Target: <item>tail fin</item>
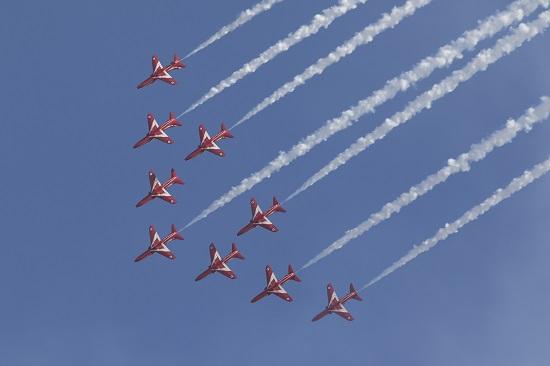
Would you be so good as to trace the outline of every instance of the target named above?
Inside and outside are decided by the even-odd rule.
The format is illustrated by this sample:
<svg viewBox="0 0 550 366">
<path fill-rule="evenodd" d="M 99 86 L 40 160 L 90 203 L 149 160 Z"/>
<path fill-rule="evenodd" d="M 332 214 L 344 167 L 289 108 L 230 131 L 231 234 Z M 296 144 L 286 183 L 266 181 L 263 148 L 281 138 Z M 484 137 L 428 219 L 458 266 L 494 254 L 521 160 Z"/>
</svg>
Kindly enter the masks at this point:
<svg viewBox="0 0 550 366">
<path fill-rule="evenodd" d="M 179 233 L 179 232 L 174 224 L 172 224 L 171 227 L 171 233 L 174 234 L 175 234 L 174 239 L 181 240 L 185 239 Z"/>
<path fill-rule="evenodd" d="M 288 274 L 294 274 L 294 277 L 293 275 L 292 279 L 297 282 L 301 282 L 301 280 L 296 274 L 291 265 L 289 263 L 288 270 Z"/>
<path fill-rule="evenodd" d="M 286 211 L 280 204 L 274 196 L 273 199 L 273 206 L 275 207 L 275 211 L 280 212 L 286 212 Z"/>
<path fill-rule="evenodd" d="M 222 121 L 220 132 L 221 132 L 223 137 L 226 138 L 232 138 L 234 137 L 226 127 L 224 123 Z"/>
<path fill-rule="evenodd" d="M 182 60 L 176 55 L 178 54 L 174 54 L 172 64 L 172 66 L 178 68 L 183 68 L 187 66 L 182 62 Z"/>
<path fill-rule="evenodd" d="M 242 259 L 244 260 L 245 258 L 239 251 L 235 243 L 232 243 L 232 253 L 235 253 L 234 257 L 237 258 Z"/>
<path fill-rule="evenodd" d="M 352 298 L 358 301 L 362 301 L 362 298 L 359 296 L 352 283 L 350 283 L 349 291 L 351 295 L 352 293 Z"/>
<path fill-rule="evenodd" d="M 177 175 L 175 169 L 172 168 L 171 171 L 171 178 L 175 178 L 174 183 L 183 185 L 184 183 L 184 181 L 180 178 Z"/>
<path fill-rule="evenodd" d="M 169 114 L 168 121 L 170 122 L 170 126 L 182 126 L 182 123 L 179 121 L 178 121 L 176 117 L 175 117 L 173 112 L 169 112 Z"/>
</svg>

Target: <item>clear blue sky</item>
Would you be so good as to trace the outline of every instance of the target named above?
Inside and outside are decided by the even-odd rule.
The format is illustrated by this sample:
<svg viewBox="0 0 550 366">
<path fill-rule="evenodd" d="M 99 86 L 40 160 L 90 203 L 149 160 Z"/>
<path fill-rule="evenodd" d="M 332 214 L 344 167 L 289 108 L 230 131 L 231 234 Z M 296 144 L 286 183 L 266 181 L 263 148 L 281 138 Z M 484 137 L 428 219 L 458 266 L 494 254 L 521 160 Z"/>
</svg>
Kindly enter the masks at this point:
<svg viewBox="0 0 550 366">
<path fill-rule="evenodd" d="M 226 158 L 205 155 L 186 163 L 183 159 L 198 143 L 198 125 L 201 121 L 214 133 L 222 120 L 232 124 L 266 95 L 401 1 L 371 0 L 183 118 L 184 127 L 169 130 L 177 144 L 170 146 L 154 142 L 134 151 L 131 146 L 145 134 L 147 111 L 163 121 L 170 111 L 179 114 L 216 83 L 334 1 L 287 0 L 188 60 L 188 68 L 174 72 L 178 86 L 154 85 L 139 91 L 134 87 L 150 73 L 150 56 L 156 52 L 165 64 L 175 51 L 183 56 L 257 0 L 203 1 L 114 2 L 34 1 L 3 3 L 0 13 L 2 142 L 0 146 L 3 195 L 0 199 L 3 238 L 0 259 L 0 365 L 221 365 L 291 364 L 342 365 L 542 365 L 550 360 L 550 274 L 549 259 L 550 177 L 541 179 L 433 250 L 362 294 L 365 301 L 348 303 L 356 321 L 349 323 L 333 315 L 313 325 L 309 320 L 326 305 L 325 284 L 331 280 L 342 295 L 350 281 L 360 287 L 413 246 L 549 154 L 550 121 L 490 155 L 466 174 L 459 174 L 360 239 L 300 274 L 304 282 L 285 286 L 295 300 L 291 305 L 272 297 L 250 305 L 249 300 L 264 287 L 264 266 L 269 263 L 281 276 L 289 262 L 298 267 L 381 206 L 502 125 L 508 117 L 516 117 L 550 90 L 550 33 L 538 37 L 470 81 L 326 179 L 287 204 L 288 213 L 272 217 L 281 230 L 275 234 L 257 229 L 237 239 L 235 232 L 249 220 L 248 200 L 254 195 L 265 208 L 274 194 L 282 200 L 332 157 L 448 73 L 444 69 L 398 97 L 216 213 L 182 233 L 186 240 L 172 243 L 175 262 L 156 256 L 136 264 L 132 259 L 148 245 L 147 226 L 153 223 L 164 236 L 172 223 L 180 227 L 244 177 L 262 167 L 277 154 L 384 83 L 509 2 L 500 0 L 437 0 L 283 100 L 233 131 L 236 138 L 222 142 Z M 230 263 L 239 278 L 234 281 L 214 275 L 196 284 L 193 279 L 208 264 L 208 246 L 213 240 L 224 255 L 234 240 L 247 259 Z M 137 210 L 134 205 L 148 190 L 147 171 L 152 168 L 164 180 L 173 166 L 186 183 L 171 190 L 179 201 L 175 206 L 155 201 Z M 452 67 L 464 64 L 472 54 Z"/>
</svg>

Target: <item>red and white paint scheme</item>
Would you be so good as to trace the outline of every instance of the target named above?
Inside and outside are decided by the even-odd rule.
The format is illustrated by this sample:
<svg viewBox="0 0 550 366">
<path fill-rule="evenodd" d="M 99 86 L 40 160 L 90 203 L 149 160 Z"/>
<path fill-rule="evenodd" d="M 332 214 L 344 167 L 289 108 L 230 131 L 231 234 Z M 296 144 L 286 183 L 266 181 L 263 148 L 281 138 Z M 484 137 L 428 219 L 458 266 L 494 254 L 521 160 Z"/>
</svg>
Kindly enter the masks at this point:
<svg viewBox="0 0 550 366">
<path fill-rule="evenodd" d="M 267 218 L 275 212 L 287 212 L 282 207 L 275 197 L 273 197 L 273 204 L 264 214 L 254 198 L 251 199 L 250 203 L 251 207 L 252 217 L 250 221 L 247 225 L 240 229 L 237 235 L 239 236 L 258 226 L 259 226 L 272 232 L 277 232 L 278 228 Z"/>
<path fill-rule="evenodd" d="M 353 320 L 352 316 L 343 305 L 346 302 L 351 299 L 362 301 L 357 292 L 350 282 L 349 293 L 340 299 L 337 296 L 331 283 L 327 284 L 327 291 L 328 303 L 324 310 L 313 318 L 312 321 L 316 321 L 322 318 L 327 315 L 332 313 L 336 314 L 349 321 Z"/>
<path fill-rule="evenodd" d="M 175 198 L 166 190 L 174 184 L 178 184 L 183 185 L 184 181 L 177 176 L 175 170 L 171 168 L 171 177 L 165 182 L 161 184 L 155 175 L 154 171 L 150 170 L 149 173 L 150 190 L 147 196 L 140 200 L 136 205 L 136 207 L 140 207 L 143 205 L 156 198 L 159 198 L 163 200 L 172 204 L 176 203 Z"/>
<path fill-rule="evenodd" d="M 199 131 L 200 143 L 197 149 L 190 153 L 184 160 L 189 160 L 207 151 L 221 157 L 225 156 L 224 151 L 220 149 L 216 142 L 223 139 L 228 138 L 233 138 L 233 135 L 226 128 L 222 121 L 220 132 L 212 137 L 208 133 L 205 127 L 201 124 L 199 127 Z"/>
<path fill-rule="evenodd" d="M 183 237 L 179 233 L 174 224 L 172 224 L 171 228 L 171 232 L 165 237 L 161 239 L 154 227 L 152 224 L 149 228 L 150 241 L 150 245 L 148 249 L 137 257 L 135 258 L 134 262 L 138 262 L 151 255 L 157 253 L 162 255 L 167 258 L 171 259 L 175 259 L 175 255 L 168 249 L 167 244 L 174 240 L 183 240 Z"/>
<path fill-rule="evenodd" d="M 236 277 L 235 273 L 227 266 L 227 262 L 234 258 L 245 259 L 243 255 L 239 252 L 235 243 L 232 243 L 232 248 L 229 254 L 222 258 L 215 247 L 214 243 L 211 243 L 209 247 L 211 263 L 205 271 L 204 271 L 195 278 L 195 281 L 199 281 L 209 275 L 216 272 L 221 274 L 231 279 L 235 279 Z"/>
<path fill-rule="evenodd" d="M 292 298 L 282 286 L 284 284 L 289 280 L 293 280 L 298 282 L 302 282 L 301 281 L 296 274 L 291 265 L 288 266 L 288 273 L 280 280 L 278 280 L 273 272 L 271 267 L 268 264 L 266 267 L 266 280 L 267 284 L 263 291 L 252 299 L 250 303 L 254 303 L 263 298 L 269 295 L 273 294 L 288 302 L 292 302 Z"/>
<path fill-rule="evenodd" d="M 170 144 L 174 142 L 164 131 L 170 128 L 182 126 L 181 122 L 180 122 L 174 117 L 171 111 L 167 120 L 163 124 L 159 126 L 153 115 L 150 113 L 147 114 L 148 127 L 148 131 L 145 137 L 138 141 L 132 148 L 137 148 L 153 140 L 153 139 L 157 139 L 165 143 Z"/>
<path fill-rule="evenodd" d="M 153 71 L 149 77 L 138 85 L 137 88 L 140 89 L 148 85 L 153 84 L 156 80 L 160 80 L 167 83 L 171 85 L 176 85 L 176 80 L 170 76 L 169 72 L 176 69 L 180 69 L 185 67 L 182 61 L 178 56 L 174 54 L 173 60 L 167 67 L 163 67 L 158 58 L 157 55 L 153 55 L 152 60 L 152 65 Z"/>
</svg>

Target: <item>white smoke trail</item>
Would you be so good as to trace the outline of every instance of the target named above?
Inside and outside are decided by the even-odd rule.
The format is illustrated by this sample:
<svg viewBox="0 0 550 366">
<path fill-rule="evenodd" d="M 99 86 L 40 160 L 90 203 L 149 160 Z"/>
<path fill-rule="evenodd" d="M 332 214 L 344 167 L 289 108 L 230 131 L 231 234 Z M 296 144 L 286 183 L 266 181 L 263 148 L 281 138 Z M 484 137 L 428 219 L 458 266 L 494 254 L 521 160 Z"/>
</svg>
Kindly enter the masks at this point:
<svg viewBox="0 0 550 366">
<path fill-rule="evenodd" d="M 282 152 L 264 167 L 243 180 L 237 185 L 232 187 L 229 191 L 213 202 L 190 222 L 185 228 L 203 219 L 241 194 L 249 190 L 298 158 L 306 154 L 317 145 L 328 139 L 336 133 L 350 126 L 366 113 L 373 112 L 376 107 L 391 99 L 401 91 L 405 91 L 417 82 L 430 76 L 434 70 L 450 65 L 454 61 L 462 57 L 462 52 L 475 48 L 478 43 L 534 12 L 541 5 L 545 7 L 550 6 L 550 0 L 517 0 L 508 6 L 506 10 L 498 12 L 482 21 L 476 28 L 465 32 L 462 36 L 439 49 L 435 56 L 430 56 L 423 59 L 410 70 L 388 81 L 383 88 L 376 91 L 369 97 L 361 101 L 353 107 L 341 113 L 339 117 L 329 120 L 321 127 L 294 145 L 289 150 Z"/>
<path fill-rule="evenodd" d="M 513 51 L 545 30 L 550 24 L 550 10 L 541 13 L 537 19 L 529 23 L 522 23 L 512 31 L 509 35 L 499 39 L 493 48 L 483 50 L 470 62 L 463 68 L 456 71 L 439 83 L 434 85 L 430 90 L 422 94 L 408 104 L 404 110 L 395 114 L 370 133 L 360 138 L 349 147 L 311 177 L 299 188 L 286 199 L 290 200 L 319 181 L 379 140 L 383 138 L 396 127 L 407 122 L 420 112 L 431 107 L 432 103 L 452 92 L 462 83 L 470 79 L 479 72 L 484 71 L 492 64 Z"/>
<path fill-rule="evenodd" d="M 209 38 L 209 39 L 202 43 L 185 57 L 187 58 L 202 50 L 223 37 L 249 21 L 257 15 L 263 12 L 270 10 L 272 6 L 283 1 L 284 0 L 263 0 L 251 8 L 245 10 L 241 12 L 237 18 L 231 23 L 223 27 Z"/>
<path fill-rule="evenodd" d="M 320 13 L 315 15 L 309 24 L 302 26 L 286 37 L 270 47 L 259 55 L 259 56 L 243 65 L 240 69 L 234 72 L 227 78 L 221 81 L 207 93 L 185 111 L 183 114 L 193 110 L 225 89 L 233 85 L 247 75 L 256 71 L 259 67 L 275 58 L 276 56 L 310 36 L 315 34 L 322 28 L 327 28 L 337 18 L 356 8 L 358 5 L 366 3 L 369 0 L 340 0 L 338 4 L 325 9 Z"/>
<path fill-rule="evenodd" d="M 419 245 L 416 245 L 404 256 L 387 268 L 371 281 L 362 287 L 361 291 L 376 283 L 396 270 L 402 267 L 422 253 L 426 252 L 451 235 L 457 233 L 462 227 L 476 219 L 504 200 L 508 198 L 542 176 L 550 171 L 550 157 L 543 162 L 534 166 L 532 170 L 526 171 L 520 176 L 514 179 L 503 189 L 498 189 L 495 193 L 480 204 L 472 208 L 451 224 L 446 224 L 431 238 L 426 240 Z"/>
<path fill-rule="evenodd" d="M 286 83 L 250 111 L 235 124 L 232 128 L 241 124 L 269 106 L 275 103 L 286 95 L 292 92 L 298 87 L 315 76 L 323 73 L 325 69 L 351 54 L 355 51 L 357 47 L 368 44 L 373 41 L 376 36 L 386 30 L 394 27 L 400 23 L 403 19 L 414 14 L 419 9 L 429 4 L 433 0 L 410 0 L 399 7 L 394 7 L 390 14 L 386 13 L 375 23 L 368 26 L 338 47 L 325 57 L 319 59 L 300 74 L 295 76 L 293 80 Z"/>
<path fill-rule="evenodd" d="M 529 131 L 535 124 L 548 118 L 550 114 L 550 97 L 544 96 L 540 104 L 533 108 L 529 108 L 517 121 L 509 120 L 505 127 L 495 132 L 486 139 L 477 144 L 472 145 L 469 151 L 460 155 L 454 159 L 449 159 L 446 165 L 434 174 L 430 175 L 418 184 L 411 187 L 407 192 L 403 193 L 394 200 L 384 205 L 378 212 L 371 214 L 369 218 L 354 228 L 346 232 L 342 237 L 335 241 L 305 264 L 302 269 L 309 267 L 339 249 L 343 247 L 353 240 L 369 231 L 373 227 L 386 220 L 406 206 L 444 182 L 453 174 L 469 171 L 471 163 L 480 161 L 496 148 L 512 141 L 520 131 Z"/>
</svg>

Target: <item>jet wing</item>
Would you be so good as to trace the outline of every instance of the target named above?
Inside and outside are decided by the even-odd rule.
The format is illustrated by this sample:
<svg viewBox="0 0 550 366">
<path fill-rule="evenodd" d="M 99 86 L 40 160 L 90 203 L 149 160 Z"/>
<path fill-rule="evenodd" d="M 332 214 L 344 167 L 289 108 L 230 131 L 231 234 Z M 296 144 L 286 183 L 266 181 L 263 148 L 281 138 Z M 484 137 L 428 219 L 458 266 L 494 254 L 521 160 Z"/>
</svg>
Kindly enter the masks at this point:
<svg viewBox="0 0 550 366">
<path fill-rule="evenodd" d="M 161 64 L 156 55 L 155 54 L 152 58 L 152 65 L 153 73 L 157 72 L 159 69 L 163 68 L 162 64 Z"/>
<path fill-rule="evenodd" d="M 151 225 L 149 229 L 150 239 L 150 248 L 152 249 L 157 243 L 161 241 L 161 240 L 158 234 L 153 225 Z"/>
<path fill-rule="evenodd" d="M 277 279 L 275 275 L 272 270 L 272 269 L 269 265 L 267 266 L 266 267 L 266 271 L 265 269 L 267 287 L 269 287 L 277 283 Z"/>
<path fill-rule="evenodd" d="M 169 75 L 165 70 L 161 75 L 157 76 L 156 78 L 171 85 L 172 85 L 176 84 L 176 80 Z"/>
<path fill-rule="evenodd" d="M 222 262 L 221 256 L 219 254 L 214 244 L 212 242 L 211 245 L 209 247 L 210 257 L 212 266 L 217 262 Z"/>
<path fill-rule="evenodd" d="M 170 259 L 175 259 L 175 255 L 170 251 L 166 245 L 162 244 L 157 247 L 153 249 L 152 250 L 152 251 L 160 254 Z"/>
<path fill-rule="evenodd" d="M 208 147 L 205 148 L 205 150 L 215 155 L 222 157 L 225 155 L 225 152 L 221 149 L 214 143 L 212 143 L 212 146 Z"/>
<path fill-rule="evenodd" d="M 251 210 L 252 219 L 256 218 L 257 214 L 260 213 L 261 215 L 262 211 L 257 202 L 254 198 L 250 200 Z"/>
<path fill-rule="evenodd" d="M 269 292 L 288 302 L 291 302 L 292 300 L 291 296 L 287 293 L 287 291 L 281 286 L 279 285 Z"/>
<path fill-rule="evenodd" d="M 153 171 L 149 171 L 149 175 L 150 187 L 151 192 L 152 192 L 162 186 L 160 182 Z"/>
<path fill-rule="evenodd" d="M 173 140 L 168 136 L 164 134 L 164 136 L 155 136 L 155 138 L 163 142 L 168 144 L 172 144 L 173 142 Z"/>
<path fill-rule="evenodd" d="M 340 304 L 334 309 L 330 311 L 336 314 L 349 321 L 352 321 L 353 319 L 352 315 L 351 315 L 343 305 Z"/>
<path fill-rule="evenodd" d="M 210 140 L 210 136 L 207 131 L 205 127 L 201 124 L 199 127 L 199 132 L 200 144 L 202 145 L 205 141 L 206 140 Z"/>
<path fill-rule="evenodd" d="M 169 136 L 165 133 L 163 129 L 159 128 L 158 129 L 158 124 L 154 129 L 149 132 L 150 137 L 158 138 L 163 137 L 167 137 Z M 156 125 L 156 120 L 155 123 Z"/>
<path fill-rule="evenodd" d="M 231 279 L 237 278 L 235 274 L 225 263 L 221 262 L 218 268 L 216 268 L 216 271 L 225 276 Z"/>
<path fill-rule="evenodd" d="M 256 222 L 257 225 L 263 228 L 272 232 L 277 232 L 278 230 L 278 229 L 267 217 L 263 217 L 263 218 L 257 221 Z"/>
<path fill-rule="evenodd" d="M 208 138 L 205 141 L 201 142 L 201 147 L 206 150 L 211 150 L 222 151 L 223 154 L 223 152 L 219 146 L 213 141 Z M 218 152 L 210 151 L 216 154 L 218 154 Z"/>
<path fill-rule="evenodd" d="M 147 115 L 147 119 L 148 123 L 149 132 L 153 131 L 153 130 L 158 128 L 158 124 L 156 120 L 155 119 L 152 114 L 148 113 Z"/>
<path fill-rule="evenodd" d="M 176 201 L 172 195 L 164 189 L 163 188 L 163 193 L 155 195 L 155 197 L 157 197 L 167 202 L 172 204 L 176 203 Z"/>
<path fill-rule="evenodd" d="M 330 282 L 327 286 L 327 294 L 328 306 L 334 305 L 339 303 L 339 299 L 335 292 L 333 287 L 331 283 Z"/>
<path fill-rule="evenodd" d="M 270 223 L 268 224 L 259 224 L 259 226 L 263 228 L 272 232 L 277 232 L 278 230 L 278 229 L 274 224 Z"/>
</svg>

